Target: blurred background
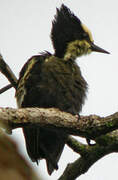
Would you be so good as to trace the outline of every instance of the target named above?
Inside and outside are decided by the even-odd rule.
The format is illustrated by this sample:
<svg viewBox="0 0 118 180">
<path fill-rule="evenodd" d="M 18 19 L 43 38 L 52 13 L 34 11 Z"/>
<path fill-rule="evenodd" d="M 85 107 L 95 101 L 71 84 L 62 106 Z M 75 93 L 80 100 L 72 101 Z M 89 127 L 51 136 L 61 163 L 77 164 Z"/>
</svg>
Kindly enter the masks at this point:
<svg viewBox="0 0 118 180">
<path fill-rule="evenodd" d="M 8 64 L 16 75 L 18 77 L 19 72 L 26 61 L 33 55 L 35 55 L 45 50 L 49 51 L 53 54 L 53 50 L 50 38 L 51 24 L 56 11 L 56 7 L 59 7 L 63 3 L 71 9 L 92 32 L 95 43 L 102 48 L 103 48 L 111 53 L 110 55 L 104 54 L 94 53 L 88 56 L 85 56 L 77 59 L 77 64 L 81 67 L 82 73 L 89 85 L 89 89 L 86 102 L 81 113 L 83 115 L 87 115 L 94 114 L 102 116 L 106 116 L 118 111 L 118 85 L 117 81 L 118 75 L 118 47 L 117 43 L 118 37 L 118 2 L 115 0 L 110 1 L 104 0 L 105 1 L 99 0 L 100 1 L 92 0 L 87 1 L 75 0 L 71 1 L 67 0 L 48 0 L 44 1 L 34 0 L 0 0 L 0 51 Z M 54 172 L 50 178 L 47 174 L 46 166 L 44 160 L 40 161 L 39 166 L 31 162 L 27 155 L 23 136 L 21 128 L 13 131 L 13 135 L 11 137 L 16 140 L 21 153 L 33 167 L 38 175 L 39 174 L 47 180 L 55 180 L 60 176 L 68 163 L 72 162 L 80 156 L 66 146 L 59 162 L 59 170 Z M 93 165 L 86 174 L 82 175 L 78 180 L 102 180 L 106 179 L 109 180 L 118 178 L 117 170 L 118 164 L 118 155 L 114 153 L 103 158 Z M 0 95 L 0 107 L 16 107 L 15 92 L 13 88 Z M 0 73 L 0 89 L 9 83 L 4 76 Z M 85 139 L 78 138 L 84 143 Z"/>
</svg>

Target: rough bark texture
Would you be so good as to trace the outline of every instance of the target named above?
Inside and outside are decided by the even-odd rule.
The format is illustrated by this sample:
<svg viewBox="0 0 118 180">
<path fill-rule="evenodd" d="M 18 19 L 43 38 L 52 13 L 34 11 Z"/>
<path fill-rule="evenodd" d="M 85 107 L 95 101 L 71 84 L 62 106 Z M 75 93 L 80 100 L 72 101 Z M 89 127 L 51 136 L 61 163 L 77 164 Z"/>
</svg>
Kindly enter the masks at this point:
<svg viewBox="0 0 118 180">
<path fill-rule="evenodd" d="M 13 129 L 15 128 L 22 127 L 33 124 L 37 126 L 38 125 L 43 127 L 51 128 L 53 131 L 56 128 L 60 130 L 65 131 L 69 134 L 74 135 L 80 136 L 92 139 L 94 139 L 102 135 L 112 131 L 118 128 L 118 113 L 114 113 L 113 115 L 105 117 L 102 117 L 94 115 L 77 117 L 65 112 L 62 112 L 57 109 L 53 108 L 46 109 L 44 108 L 23 108 L 19 109 L 7 108 L 0 108 L 0 121 L 3 125 L 8 126 Z"/>
<path fill-rule="evenodd" d="M 66 144 L 81 156 L 73 163 L 69 164 L 68 165 L 63 174 L 59 179 L 60 180 L 73 180 L 80 176 L 80 175 L 84 173 L 98 160 L 104 156 L 110 153 L 114 152 L 118 152 L 118 113 L 116 113 L 110 116 L 106 117 L 101 117 L 94 115 L 86 116 L 82 116 L 78 118 L 68 113 L 62 112 L 57 109 L 52 108 L 48 109 L 38 108 L 24 108 L 20 109 L 6 108 L 0 108 L 0 122 L 3 128 L 4 126 L 8 133 L 13 131 L 11 130 L 20 127 L 28 126 L 32 124 L 38 126 L 49 128 L 53 130 L 53 131 L 57 130 L 66 132 L 70 135 L 83 136 L 81 137 L 89 138 L 95 140 L 96 144 L 93 146 L 85 145 L 76 140 L 70 136 Z"/>
<path fill-rule="evenodd" d="M 61 112 L 56 109 L 46 109 L 30 108 L 22 109 L 4 108 L 0 108 L 0 120 L 1 126 L 5 128 L 8 133 L 11 133 L 13 129 L 20 127 L 28 126 L 32 124 L 38 126 L 43 126 L 49 128 L 53 130 L 66 131 L 70 135 L 74 135 L 83 137 L 95 140 L 96 144 L 93 146 L 85 145 L 79 142 L 70 136 L 66 144 L 81 156 L 75 162 L 68 164 L 63 174 L 58 180 L 74 180 L 82 174 L 84 173 L 98 160 L 109 153 L 118 152 L 118 112 L 110 116 L 104 117 L 100 117 L 95 115 L 85 116 L 86 117 L 81 116 L 79 119 L 75 116 L 70 115 L 72 114 Z M 35 180 L 35 176 L 29 176 L 32 174 L 27 174 L 27 171 L 29 168 L 26 162 L 22 158 L 17 151 L 16 146 L 10 141 L 12 140 L 7 140 L 6 136 L 0 140 L 0 148 L 1 146 L 0 153 L 0 179 L 4 180 L 9 178 L 18 180 L 23 179 L 23 180 L 27 179 L 31 180 L 31 177 Z M 4 74 L 11 84 L 1 89 L 0 93 L 2 93 L 12 86 L 16 89 L 17 85 L 17 79 L 14 74 L 9 67 L 5 62 L 2 56 L 0 54 L 0 71 Z M 10 159 L 16 156 L 16 163 Z M 5 163 L 9 165 L 5 167 Z M 8 168 L 12 167 L 12 171 Z M 21 163 L 21 159 L 23 160 Z M 13 154 L 14 151 L 14 156 Z"/>
</svg>

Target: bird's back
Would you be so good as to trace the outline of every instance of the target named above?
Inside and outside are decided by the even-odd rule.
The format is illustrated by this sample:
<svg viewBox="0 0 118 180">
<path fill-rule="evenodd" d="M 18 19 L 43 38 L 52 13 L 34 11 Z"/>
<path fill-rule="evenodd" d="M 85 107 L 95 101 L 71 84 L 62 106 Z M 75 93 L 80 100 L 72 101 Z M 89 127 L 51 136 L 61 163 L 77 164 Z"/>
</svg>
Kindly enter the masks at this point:
<svg viewBox="0 0 118 180">
<path fill-rule="evenodd" d="M 17 102 L 19 107 L 38 107 L 49 108 L 53 107 L 58 108 L 63 111 L 68 112 L 74 114 L 78 114 L 81 110 L 82 105 L 84 101 L 86 94 L 87 85 L 81 74 L 80 70 L 76 63 L 70 60 L 69 61 L 65 61 L 48 53 L 41 55 L 32 57 L 24 66 L 21 71 L 20 76 L 18 83 L 18 87 L 16 93 Z M 40 128 L 35 126 L 31 126 L 23 129 L 26 142 L 27 151 L 32 161 L 38 161 L 38 159 L 45 158 L 47 163 L 48 172 L 51 174 L 53 170 L 58 168 L 57 164 L 63 149 L 67 136 L 63 131 L 63 133 L 58 131 L 53 132 L 44 128 Z"/>
</svg>

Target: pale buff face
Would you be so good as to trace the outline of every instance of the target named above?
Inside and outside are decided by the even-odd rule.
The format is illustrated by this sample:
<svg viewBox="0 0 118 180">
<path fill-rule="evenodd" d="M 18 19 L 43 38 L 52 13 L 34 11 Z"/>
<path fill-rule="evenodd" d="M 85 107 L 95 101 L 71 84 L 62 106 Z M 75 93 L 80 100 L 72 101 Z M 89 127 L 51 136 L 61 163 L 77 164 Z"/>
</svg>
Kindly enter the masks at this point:
<svg viewBox="0 0 118 180">
<path fill-rule="evenodd" d="M 86 39 L 81 40 L 77 40 L 70 42 L 67 46 L 66 51 L 64 56 L 64 60 L 67 61 L 68 59 L 72 59 L 75 60 L 77 56 L 78 57 L 81 57 L 79 56 L 90 54 L 92 52 L 91 47 L 91 46 L 90 42 L 91 42 L 92 44 L 93 42 L 93 38 L 91 33 L 89 29 L 83 24 L 81 24 L 82 27 L 86 34 L 88 34 L 89 40 L 90 38 L 90 41 L 89 43 Z"/>
</svg>

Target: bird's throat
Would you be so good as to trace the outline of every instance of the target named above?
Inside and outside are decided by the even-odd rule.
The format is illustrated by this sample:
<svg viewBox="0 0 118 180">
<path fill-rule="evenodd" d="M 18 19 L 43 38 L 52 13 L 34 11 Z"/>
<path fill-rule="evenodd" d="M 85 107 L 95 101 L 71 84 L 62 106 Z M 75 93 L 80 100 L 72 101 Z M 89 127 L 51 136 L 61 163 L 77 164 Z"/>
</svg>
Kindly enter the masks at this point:
<svg viewBox="0 0 118 180">
<path fill-rule="evenodd" d="M 78 40 L 73 41 L 75 42 L 70 42 L 67 46 L 67 48 L 64 56 L 64 60 L 66 61 L 70 59 L 74 60 L 78 57 L 82 56 L 83 55 L 90 54 L 91 52 L 90 44 L 85 40 L 80 40 L 82 41 Z"/>
</svg>

